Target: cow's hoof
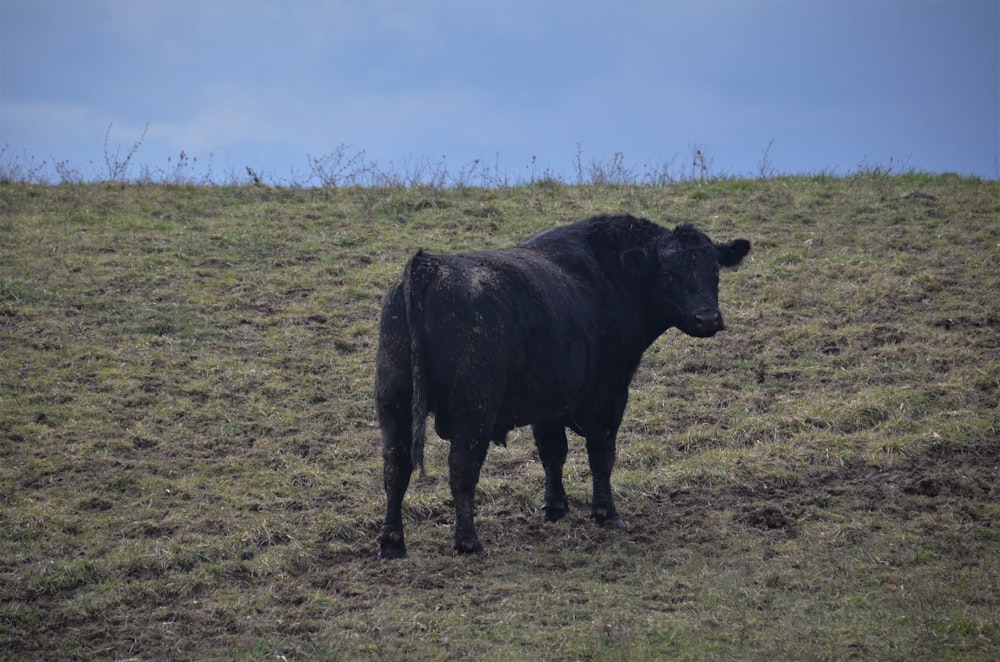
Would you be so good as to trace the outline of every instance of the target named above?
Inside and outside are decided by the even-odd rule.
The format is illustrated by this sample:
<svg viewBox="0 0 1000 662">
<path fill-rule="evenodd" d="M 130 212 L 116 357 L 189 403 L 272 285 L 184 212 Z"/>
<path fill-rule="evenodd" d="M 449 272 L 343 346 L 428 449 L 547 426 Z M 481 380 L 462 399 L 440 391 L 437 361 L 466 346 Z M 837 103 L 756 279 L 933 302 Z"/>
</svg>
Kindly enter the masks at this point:
<svg viewBox="0 0 1000 662">
<path fill-rule="evenodd" d="M 481 558 L 485 556 L 485 552 L 483 547 L 477 539 L 464 538 L 460 540 L 456 540 L 454 548 L 457 553 L 461 555 L 474 556 Z"/>
<path fill-rule="evenodd" d="M 378 555 L 378 559 L 397 559 L 406 558 L 407 552 L 402 531 L 388 530 L 382 532 L 379 537 L 380 548 Z"/>
<path fill-rule="evenodd" d="M 609 519 L 604 522 L 604 526 L 615 529 L 623 531 L 627 531 L 629 527 L 623 518 L 619 515 L 615 515 L 615 516 Z"/>
<path fill-rule="evenodd" d="M 605 508 L 595 508 L 593 511 L 593 517 L 599 525 L 622 530 L 627 530 L 628 526 L 622 517 L 618 513 L 613 510 L 610 511 Z"/>
<path fill-rule="evenodd" d="M 543 519 L 548 522 L 556 522 L 562 519 L 568 514 L 569 510 L 568 502 L 553 503 L 546 503 L 543 507 L 544 512 Z"/>
</svg>

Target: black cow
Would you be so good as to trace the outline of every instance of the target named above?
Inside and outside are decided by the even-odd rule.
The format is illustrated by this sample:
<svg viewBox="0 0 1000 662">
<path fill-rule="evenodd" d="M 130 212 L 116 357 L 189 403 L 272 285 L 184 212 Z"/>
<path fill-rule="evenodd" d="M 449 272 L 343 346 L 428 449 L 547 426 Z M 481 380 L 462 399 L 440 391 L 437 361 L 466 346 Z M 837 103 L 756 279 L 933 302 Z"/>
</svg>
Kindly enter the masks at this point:
<svg viewBox="0 0 1000 662">
<path fill-rule="evenodd" d="M 402 502 L 414 468 L 422 470 L 427 414 L 434 413 L 437 435 L 451 441 L 449 460 L 450 486 L 456 510 L 455 549 L 461 553 L 483 554 L 473 521 L 475 489 L 490 441 L 502 443 L 511 429 L 530 424 L 546 476 L 544 519 L 556 522 L 569 511 L 561 476 L 567 455 L 566 427 L 585 438 L 593 481 L 592 516 L 599 522 L 625 526 L 613 503 L 610 478 L 615 459 L 616 437 L 626 404 L 629 385 L 646 347 L 673 325 L 690 336 L 709 337 L 724 328 L 717 300 L 720 268 L 738 265 L 751 248 L 747 239 L 717 244 L 689 224 L 671 231 L 648 220 L 629 216 L 599 216 L 541 233 L 512 248 L 461 255 L 433 255 L 419 250 L 385 297 L 381 316 L 375 391 L 376 410 L 382 433 L 387 511 L 379 538 L 381 559 L 406 556 L 402 520 Z"/>
</svg>

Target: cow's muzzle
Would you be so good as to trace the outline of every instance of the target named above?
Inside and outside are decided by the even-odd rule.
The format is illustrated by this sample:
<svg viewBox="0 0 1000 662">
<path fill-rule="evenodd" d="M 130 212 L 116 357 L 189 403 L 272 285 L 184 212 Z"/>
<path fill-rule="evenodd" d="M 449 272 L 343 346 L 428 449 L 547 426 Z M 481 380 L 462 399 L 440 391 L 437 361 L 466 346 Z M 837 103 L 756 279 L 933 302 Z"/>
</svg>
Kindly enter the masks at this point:
<svg viewBox="0 0 1000 662">
<path fill-rule="evenodd" d="M 721 314 L 717 309 L 711 308 L 704 308 L 694 312 L 693 317 L 692 331 L 691 335 L 699 337 L 709 337 L 720 331 L 724 330 L 725 326 Z"/>
</svg>

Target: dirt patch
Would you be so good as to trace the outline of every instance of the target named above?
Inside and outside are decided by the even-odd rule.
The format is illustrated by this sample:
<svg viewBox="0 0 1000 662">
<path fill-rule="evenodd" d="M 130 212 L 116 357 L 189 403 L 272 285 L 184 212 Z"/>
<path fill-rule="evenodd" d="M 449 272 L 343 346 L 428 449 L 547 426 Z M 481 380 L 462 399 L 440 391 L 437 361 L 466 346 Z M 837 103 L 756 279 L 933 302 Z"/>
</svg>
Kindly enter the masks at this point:
<svg viewBox="0 0 1000 662">
<path fill-rule="evenodd" d="M 818 516 L 827 508 L 868 511 L 880 511 L 890 508 L 927 510 L 939 507 L 955 507 L 963 502 L 988 502 L 998 497 L 998 469 L 1000 457 L 997 447 L 984 445 L 957 450 L 932 445 L 925 455 L 900 459 L 887 466 L 847 466 L 832 472 L 825 468 L 804 472 L 799 481 L 792 485 L 763 487 L 751 485 L 742 485 L 713 494 L 713 502 L 722 508 L 741 513 L 737 518 L 748 525 L 764 529 L 794 532 L 796 521 Z"/>
</svg>

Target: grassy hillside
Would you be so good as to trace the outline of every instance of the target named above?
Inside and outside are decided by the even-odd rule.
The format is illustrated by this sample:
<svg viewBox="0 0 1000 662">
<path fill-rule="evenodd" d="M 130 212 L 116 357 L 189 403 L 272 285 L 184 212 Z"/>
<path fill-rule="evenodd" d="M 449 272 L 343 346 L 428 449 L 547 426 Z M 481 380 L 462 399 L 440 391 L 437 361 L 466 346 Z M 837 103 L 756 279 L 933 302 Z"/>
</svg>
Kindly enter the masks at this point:
<svg viewBox="0 0 1000 662">
<path fill-rule="evenodd" d="M 519 659 L 995 659 L 1000 649 L 1000 517 L 998 402 L 1000 391 L 1000 186 L 992 181 L 870 171 L 855 176 L 716 181 L 668 186 L 568 186 L 550 181 L 508 189 L 295 189 L 104 184 L 0 186 L 0 655 L 7 659 Z M 614 486 L 628 532 L 601 529 L 589 520 L 589 474 L 582 440 L 572 439 L 565 480 L 573 512 L 559 524 L 542 523 L 543 474 L 528 433 L 514 431 L 507 448 L 491 448 L 480 486 L 478 531 L 491 556 L 483 560 L 452 556 L 445 442 L 428 438 L 428 476 L 412 485 L 407 502 L 408 560 L 380 563 L 375 556 L 382 506 L 380 445 L 371 399 L 380 297 L 417 247 L 454 252 L 509 245 L 538 231 L 599 212 L 629 212 L 669 224 L 690 219 L 716 239 L 748 237 L 755 247 L 741 269 L 723 275 L 721 300 L 729 331 L 707 341 L 669 332 L 650 349 L 638 374 L 623 427 Z"/>
</svg>

